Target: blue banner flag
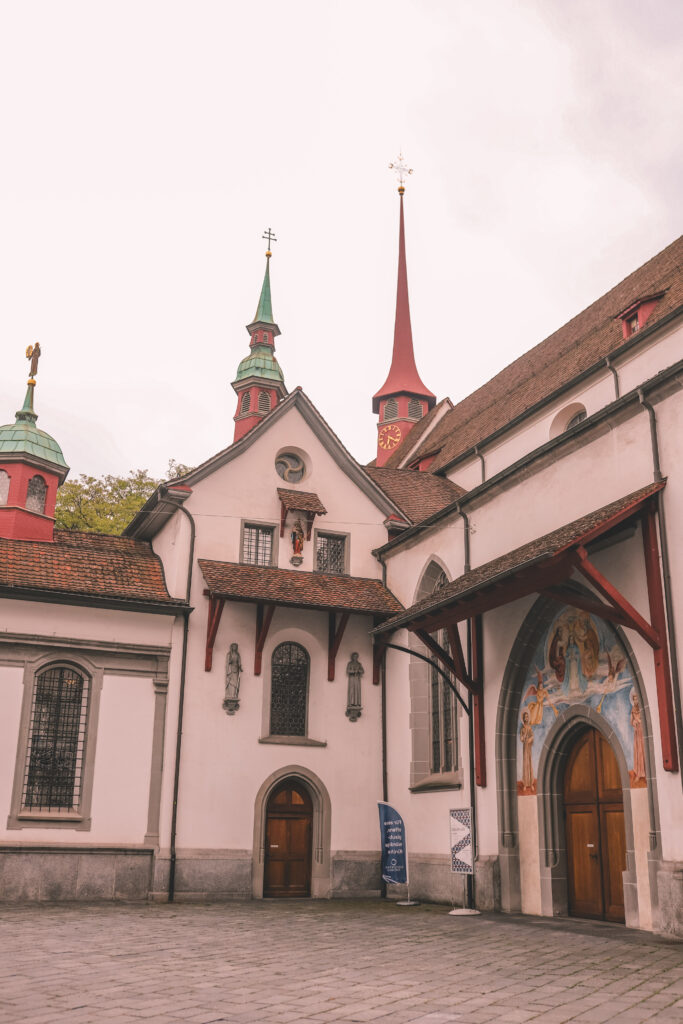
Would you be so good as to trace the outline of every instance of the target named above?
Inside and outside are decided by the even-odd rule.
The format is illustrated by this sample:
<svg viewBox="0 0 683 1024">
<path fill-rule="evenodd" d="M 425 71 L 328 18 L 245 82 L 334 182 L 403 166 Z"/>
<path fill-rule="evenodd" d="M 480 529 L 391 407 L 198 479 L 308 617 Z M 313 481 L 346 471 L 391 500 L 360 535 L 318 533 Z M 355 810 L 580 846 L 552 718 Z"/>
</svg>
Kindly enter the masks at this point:
<svg viewBox="0 0 683 1024">
<path fill-rule="evenodd" d="M 378 802 L 381 837 L 382 853 L 381 867 L 383 881 L 394 884 L 407 883 L 408 879 L 405 828 L 401 815 L 390 805 L 384 802 Z"/>
</svg>

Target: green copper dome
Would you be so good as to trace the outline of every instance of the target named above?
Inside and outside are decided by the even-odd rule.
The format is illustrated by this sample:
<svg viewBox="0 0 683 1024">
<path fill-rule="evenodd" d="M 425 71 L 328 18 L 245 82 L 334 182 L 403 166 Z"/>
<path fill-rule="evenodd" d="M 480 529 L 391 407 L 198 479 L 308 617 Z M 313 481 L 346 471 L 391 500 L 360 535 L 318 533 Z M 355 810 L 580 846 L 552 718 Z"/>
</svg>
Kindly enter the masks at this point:
<svg viewBox="0 0 683 1024">
<path fill-rule="evenodd" d="M 34 385 L 29 384 L 22 409 L 17 412 L 15 424 L 0 425 L 0 460 L 3 456 L 14 458 L 18 455 L 28 455 L 62 468 L 68 468 L 59 445 L 49 434 L 35 426 L 37 416 L 33 408 L 33 397 Z"/>
<path fill-rule="evenodd" d="M 248 355 L 239 364 L 235 383 L 251 377 L 256 377 L 278 382 L 284 385 L 284 378 L 278 362 L 270 345 L 255 344 Z"/>
</svg>

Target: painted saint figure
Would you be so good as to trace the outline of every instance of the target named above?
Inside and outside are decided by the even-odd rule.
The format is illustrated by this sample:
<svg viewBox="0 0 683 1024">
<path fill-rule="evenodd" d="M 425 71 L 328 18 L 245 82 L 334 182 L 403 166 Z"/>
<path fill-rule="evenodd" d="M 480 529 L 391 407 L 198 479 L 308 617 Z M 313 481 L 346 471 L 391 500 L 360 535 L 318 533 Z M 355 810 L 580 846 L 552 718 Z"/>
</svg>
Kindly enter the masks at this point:
<svg viewBox="0 0 683 1024">
<path fill-rule="evenodd" d="M 239 706 L 239 696 L 240 678 L 242 667 L 237 643 L 231 643 L 226 659 L 226 671 L 225 692 L 223 706 L 228 714 L 234 714 Z"/>
<path fill-rule="evenodd" d="M 525 789 L 532 790 L 534 781 L 534 774 L 532 757 L 533 735 L 533 728 L 530 722 L 530 717 L 529 712 L 525 711 L 522 716 L 522 724 L 520 730 L 520 740 L 523 746 L 522 784 Z"/>
<path fill-rule="evenodd" d="M 364 673 L 363 665 L 358 661 L 358 652 L 353 652 L 346 668 L 348 683 L 346 716 L 353 722 L 357 721 L 361 714 L 362 709 L 361 700 L 361 678 Z"/>
<path fill-rule="evenodd" d="M 295 555 L 301 555 L 303 551 L 304 535 L 303 527 L 300 519 L 297 519 L 294 524 L 291 534 L 291 538 L 293 553 Z"/>
<path fill-rule="evenodd" d="M 632 705 L 630 719 L 633 730 L 633 769 L 634 781 L 642 780 L 646 780 L 646 770 L 644 740 L 642 724 L 642 713 L 637 695 L 634 690 L 631 693 L 631 703 Z"/>
</svg>

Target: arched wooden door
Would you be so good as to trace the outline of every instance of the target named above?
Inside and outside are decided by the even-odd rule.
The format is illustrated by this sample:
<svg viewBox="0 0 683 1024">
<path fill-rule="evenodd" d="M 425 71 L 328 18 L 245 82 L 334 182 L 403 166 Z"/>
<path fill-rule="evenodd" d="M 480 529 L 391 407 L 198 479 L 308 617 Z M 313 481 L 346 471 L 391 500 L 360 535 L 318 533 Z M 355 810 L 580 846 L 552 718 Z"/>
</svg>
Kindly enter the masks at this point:
<svg viewBox="0 0 683 1024">
<path fill-rule="evenodd" d="M 626 853 L 622 785 L 616 758 L 609 744 L 596 729 L 589 728 L 580 735 L 569 755 L 564 783 L 565 825 L 568 875 L 568 901 L 570 915 L 599 918 L 617 922 L 624 922 L 623 872 L 626 867 Z"/>
<path fill-rule="evenodd" d="M 266 837 L 264 891 L 264 897 L 301 897 L 311 895 L 311 860 L 313 808 L 310 795 L 302 784 L 289 780 L 279 785 L 270 796 L 266 812 Z"/>
</svg>

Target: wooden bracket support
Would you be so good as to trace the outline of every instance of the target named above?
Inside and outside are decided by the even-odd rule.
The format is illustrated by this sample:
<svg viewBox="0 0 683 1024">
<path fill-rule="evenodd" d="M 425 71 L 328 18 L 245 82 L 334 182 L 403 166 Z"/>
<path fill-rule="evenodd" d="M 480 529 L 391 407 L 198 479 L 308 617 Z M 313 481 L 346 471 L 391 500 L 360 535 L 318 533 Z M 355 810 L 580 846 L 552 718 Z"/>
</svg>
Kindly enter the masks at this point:
<svg viewBox="0 0 683 1024">
<path fill-rule="evenodd" d="M 256 631 L 255 646 L 254 673 L 257 677 L 261 674 L 262 666 L 262 653 L 272 620 L 276 605 L 271 603 L 266 604 L 259 602 L 256 607 Z"/>
<path fill-rule="evenodd" d="M 628 601 L 613 584 L 612 585 L 589 560 L 587 551 L 582 547 L 578 547 L 575 556 L 575 565 L 584 577 L 589 581 L 617 612 L 621 613 L 624 619 L 624 624 L 629 626 L 635 630 L 654 648 L 661 646 L 660 635 Z"/>
<path fill-rule="evenodd" d="M 209 610 L 207 628 L 207 635 L 205 657 L 205 671 L 210 671 L 212 667 L 212 658 L 214 645 L 225 602 L 225 598 L 220 596 L 216 596 L 209 594 Z"/>
<path fill-rule="evenodd" d="M 328 631 L 328 681 L 333 681 L 335 678 L 335 668 L 336 658 L 350 615 L 349 611 L 342 613 L 338 627 L 336 623 L 336 612 L 329 612 Z"/>
</svg>

